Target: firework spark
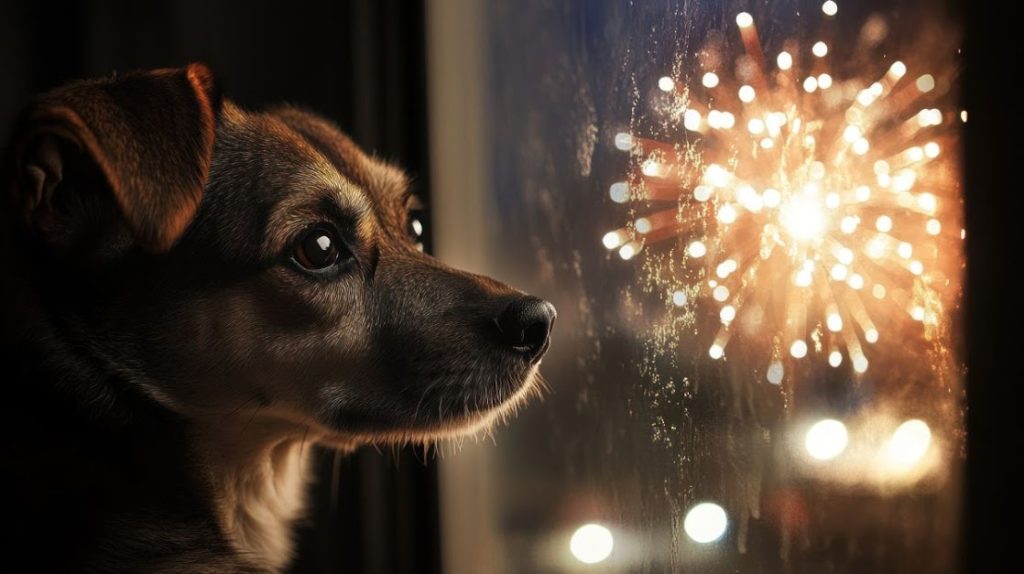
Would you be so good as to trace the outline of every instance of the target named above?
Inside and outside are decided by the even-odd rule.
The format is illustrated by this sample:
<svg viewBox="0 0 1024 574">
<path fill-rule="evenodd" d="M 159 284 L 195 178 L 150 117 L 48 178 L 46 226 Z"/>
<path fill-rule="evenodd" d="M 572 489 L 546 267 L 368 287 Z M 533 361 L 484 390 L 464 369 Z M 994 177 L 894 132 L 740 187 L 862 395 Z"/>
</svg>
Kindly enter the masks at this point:
<svg viewBox="0 0 1024 574">
<path fill-rule="evenodd" d="M 768 381 L 780 385 L 784 376 L 783 358 L 824 357 L 833 368 L 848 362 L 857 374 L 868 370 L 870 347 L 883 340 L 897 342 L 908 323 L 936 327 L 943 319 L 940 291 L 952 281 L 943 268 L 944 244 L 961 240 L 958 176 L 952 153 L 954 124 L 966 120 L 966 113 L 932 107 L 948 93 L 951 74 L 935 75 L 893 59 L 873 73 L 842 77 L 838 66 L 830 66 L 831 46 L 822 39 L 801 50 L 793 40 L 770 59 L 762 50 L 753 17 L 744 11 L 735 18 L 745 53 L 737 58 L 734 74 L 720 57 L 697 75 L 700 84 L 691 86 L 669 75 L 659 79 L 655 110 L 680 126 L 690 144 L 621 133 L 614 138 L 616 147 L 631 154 L 636 172 L 609 188 L 612 201 L 630 204 L 645 214 L 603 236 L 603 245 L 627 260 L 656 245 L 677 246 L 686 263 L 667 289 L 667 299 L 680 308 L 698 299 L 716 304 L 721 324 L 707 350 L 712 359 L 722 359 L 735 332 L 743 328 L 753 340 L 770 341 L 765 371 Z M 839 7 L 831 0 L 821 7 L 826 18 L 835 17 Z"/>
</svg>

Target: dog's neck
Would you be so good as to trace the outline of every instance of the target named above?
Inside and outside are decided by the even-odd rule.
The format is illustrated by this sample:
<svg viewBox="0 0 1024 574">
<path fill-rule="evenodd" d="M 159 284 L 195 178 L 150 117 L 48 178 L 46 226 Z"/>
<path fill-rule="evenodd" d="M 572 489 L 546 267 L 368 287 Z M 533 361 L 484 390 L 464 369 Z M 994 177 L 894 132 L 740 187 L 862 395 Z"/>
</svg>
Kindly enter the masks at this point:
<svg viewBox="0 0 1024 574">
<path fill-rule="evenodd" d="M 260 421 L 244 425 L 218 424 L 196 425 L 196 447 L 203 462 L 202 467 L 215 495 L 214 504 L 217 518 L 225 536 L 241 557 L 257 566 L 277 572 L 288 563 L 292 553 L 292 525 L 304 510 L 309 452 L 316 437 L 310 435 L 308 430 L 269 421 Z"/>
<path fill-rule="evenodd" d="M 4 474 L 19 490 L 32 493 L 24 499 L 25 516 L 45 516 L 33 505 L 54 499 L 77 507 L 86 518 L 105 525 L 77 533 L 81 561 L 102 570 L 115 564 L 129 568 L 146 564 L 151 571 L 203 571 L 220 569 L 242 572 L 280 572 L 292 557 L 292 525 L 304 509 L 309 454 L 320 437 L 304 427 L 240 413 L 233 416 L 190 417 L 172 414 L 131 385 L 116 384 L 115 371 L 94 357 L 81 357 L 56 337 L 42 336 L 15 338 L 4 335 L 15 358 L 11 371 L 18 374 L 10 389 L 12 395 L 0 410 L 5 435 L 17 436 L 47 420 L 30 449 L 4 443 Z M 59 480 L 71 466 L 82 483 L 95 490 L 90 497 L 78 496 Z M 123 530 L 107 529 L 107 519 L 134 526 Z M 138 508 L 150 518 L 135 521 L 126 518 Z M 161 536 L 159 545 L 146 545 L 153 536 Z"/>
</svg>

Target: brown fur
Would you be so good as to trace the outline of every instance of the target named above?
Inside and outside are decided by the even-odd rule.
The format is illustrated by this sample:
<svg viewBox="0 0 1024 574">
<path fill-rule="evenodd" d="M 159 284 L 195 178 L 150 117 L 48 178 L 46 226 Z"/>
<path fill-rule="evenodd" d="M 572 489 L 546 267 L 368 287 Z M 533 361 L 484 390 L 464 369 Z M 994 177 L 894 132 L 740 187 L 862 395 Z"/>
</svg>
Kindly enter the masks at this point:
<svg viewBox="0 0 1024 574">
<path fill-rule="evenodd" d="M 536 390 L 537 365 L 547 346 L 554 308 L 488 278 L 453 270 L 419 251 L 408 231 L 409 183 L 401 171 L 367 155 L 327 120 L 293 107 L 252 113 L 220 99 L 208 69 L 194 65 L 70 85 L 43 96 L 26 114 L 8 153 L 3 180 L 9 184 L 0 255 L 9 274 L 3 281 L 5 348 L 15 356 L 5 412 L 1 473 L 22 496 L 13 513 L 23 527 L 6 537 L 15 555 L 21 545 L 43 538 L 66 554 L 47 557 L 50 570 L 215 572 L 278 571 L 290 560 L 290 526 L 302 512 L 309 445 L 319 443 L 348 451 L 369 442 L 429 441 L 474 430 L 514 408 Z M 309 229 L 335 229 L 333 244 L 343 244 L 345 259 L 321 274 L 303 270 L 295 253 Z M 17 431 L 29 424 L 42 430 L 31 437 Z M 69 515 L 78 517 L 56 529 L 51 525 Z"/>
</svg>

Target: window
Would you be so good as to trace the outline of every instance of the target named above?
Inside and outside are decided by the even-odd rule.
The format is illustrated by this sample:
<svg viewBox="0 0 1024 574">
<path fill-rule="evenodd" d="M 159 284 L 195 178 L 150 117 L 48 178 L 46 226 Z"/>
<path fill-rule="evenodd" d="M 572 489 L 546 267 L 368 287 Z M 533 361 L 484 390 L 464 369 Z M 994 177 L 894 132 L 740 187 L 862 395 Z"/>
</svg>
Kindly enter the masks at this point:
<svg viewBox="0 0 1024 574">
<path fill-rule="evenodd" d="M 959 26 L 943 10 L 928 2 L 779 2 L 753 6 L 713 2 L 598 2 L 429 7 L 435 244 L 440 257 L 498 277 L 553 300 L 560 311 L 553 348 L 542 369 L 552 391 L 503 428 L 452 447 L 440 464 L 445 570 L 449 572 L 552 572 L 955 571 L 958 559 L 964 438 L 961 279 L 964 264 L 959 135 L 968 118 L 957 93 Z"/>
</svg>

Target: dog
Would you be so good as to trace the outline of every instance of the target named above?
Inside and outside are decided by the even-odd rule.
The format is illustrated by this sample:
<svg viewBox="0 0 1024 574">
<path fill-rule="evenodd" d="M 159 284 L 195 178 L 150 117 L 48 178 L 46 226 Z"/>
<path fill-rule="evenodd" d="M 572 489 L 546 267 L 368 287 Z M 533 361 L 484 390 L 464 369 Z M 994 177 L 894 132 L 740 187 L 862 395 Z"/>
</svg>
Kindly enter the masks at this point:
<svg viewBox="0 0 1024 574">
<path fill-rule="evenodd" d="M 3 538 L 6 562 L 48 572 L 279 572 L 291 559 L 290 527 L 303 512 L 307 457 L 314 443 L 349 451 L 363 444 L 431 441 L 473 431 L 510 412 L 539 391 L 537 368 L 550 343 L 555 307 L 486 277 L 451 269 L 423 252 L 407 213 L 415 206 L 408 179 L 400 170 L 366 154 L 328 120 L 293 106 L 248 112 L 222 97 L 209 69 L 201 63 L 71 83 L 39 97 L 20 118 L 3 160 L 5 194 L 0 242 L 4 356 L 1 472 L 8 497 Z"/>
</svg>

